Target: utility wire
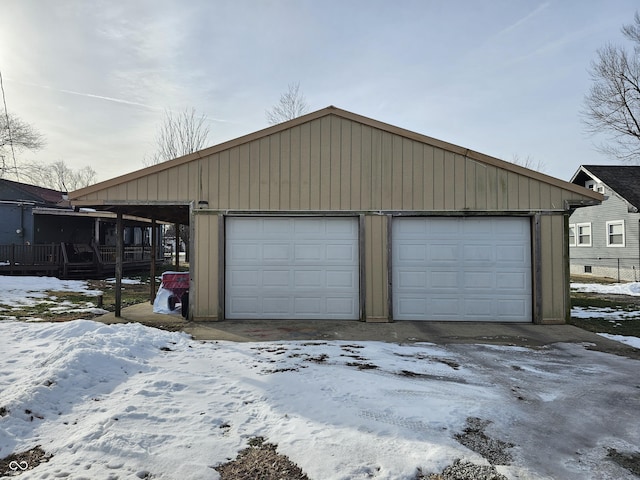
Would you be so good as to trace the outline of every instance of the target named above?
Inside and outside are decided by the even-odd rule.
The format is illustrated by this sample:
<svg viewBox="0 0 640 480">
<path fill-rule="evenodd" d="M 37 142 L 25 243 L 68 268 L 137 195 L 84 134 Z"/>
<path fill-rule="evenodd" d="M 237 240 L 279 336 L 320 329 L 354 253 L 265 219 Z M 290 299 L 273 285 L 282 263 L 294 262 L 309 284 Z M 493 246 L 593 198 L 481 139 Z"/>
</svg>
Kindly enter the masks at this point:
<svg viewBox="0 0 640 480">
<path fill-rule="evenodd" d="M 9 115 L 6 103 L 5 91 L 4 89 L 1 71 L 0 72 L 0 88 L 2 95 L 3 102 L 6 120 L 6 125 L 12 156 L 15 172 L 16 179 L 19 181 L 19 176 L 15 154 L 12 135 Z M 2 156 L 2 168 L 0 174 L 0 178 L 3 176 L 6 170 L 5 158 L 6 157 Z"/>
</svg>

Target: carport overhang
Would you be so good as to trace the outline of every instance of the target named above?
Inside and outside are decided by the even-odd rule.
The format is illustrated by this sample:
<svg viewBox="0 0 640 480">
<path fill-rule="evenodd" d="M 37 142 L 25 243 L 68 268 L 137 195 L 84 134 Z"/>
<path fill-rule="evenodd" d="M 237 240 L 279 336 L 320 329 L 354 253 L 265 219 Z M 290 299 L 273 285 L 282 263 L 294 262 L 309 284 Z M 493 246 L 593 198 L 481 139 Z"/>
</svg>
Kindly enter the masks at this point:
<svg viewBox="0 0 640 480">
<path fill-rule="evenodd" d="M 173 202 L 155 201 L 137 202 L 113 200 L 71 200 L 71 204 L 75 209 L 84 208 L 91 208 L 102 211 L 108 211 L 118 214 L 135 216 L 148 219 L 176 224 L 189 225 L 190 221 L 190 214 L 193 202 Z"/>
<path fill-rule="evenodd" d="M 76 211 L 82 208 L 87 208 L 116 213 L 116 257 L 115 280 L 115 317 L 121 317 L 122 301 L 122 290 L 124 239 L 123 216 L 132 216 L 149 219 L 152 226 L 152 250 L 156 252 L 158 245 L 156 222 L 170 223 L 176 225 L 176 232 L 178 225 L 190 225 L 190 219 L 193 206 L 193 202 L 176 202 L 154 201 L 137 202 L 99 199 L 101 200 L 71 200 L 71 204 Z M 156 268 L 155 257 L 150 263 L 150 299 L 153 304 L 156 291 Z M 176 251 L 176 270 L 179 256 Z"/>
</svg>

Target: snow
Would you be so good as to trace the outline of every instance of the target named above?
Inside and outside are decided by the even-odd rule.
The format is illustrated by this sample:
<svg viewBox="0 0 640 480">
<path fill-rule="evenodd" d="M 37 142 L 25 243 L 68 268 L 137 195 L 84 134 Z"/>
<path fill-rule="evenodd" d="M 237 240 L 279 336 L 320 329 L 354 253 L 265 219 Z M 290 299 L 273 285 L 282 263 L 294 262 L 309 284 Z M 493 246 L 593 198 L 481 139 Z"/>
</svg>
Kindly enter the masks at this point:
<svg viewBox="0 0 640 480">
<path fill-rule="evenodd" d="M 640 296 L 640 282 L 633 282 L 629 283 L 602 284 L 592 283 L 571 283 L 571 289 L 580 292 L 589 292 L 605 294 L 615 294 L 635 296 Z"/>
<path fill-rule="evenodd" d="M 144 284 L 144 282 L 139 279 L 133 278 L 122 278 L 121 281 L 122 284 L 125 285 L 127 284 L 132 285 Z M 116 279 L 114 278 L 109 278 L 105 280 L 107 283 L 114 284 L 116 283 Z"/>
<path fill-rule="evenodd" d="M 640 338 L 628 336 L 616 335 L 609 334 L 603 333 L 598 334 L 609 339 L 617 341 L 631 346 L 635 348 L 640 349 Z"/>
<path fill-rule="evenodd" d="M 0 297 L 0 319 L 17 319 L 11 313 L 16 310 L 41 305 L 47 306 L 48 311 L 55 314 L 70 313 L 89 313 L 99 315 L 108 312 L 90 301 L 75 303 L 68 300 L 62 300 L 48 292 L 70 292 L 79 293 L 91 297 L 102 295 L 102 291 L 90 289 L 86 281 L 74 280 L 61 280 L 55 277 L 17 276 L 0 276 L 0 291 L 4 293 Z M 22 318 L 22 320 L 33 321 L 43 321 L 37 317 Z"/>
<path fill-rule="evenodd" d="M 0 276 L 0 291 L 3 293 L 0 297 L 0 304 L 19 307 L 22 306 L 32 306 L 52 298 L 45 292 L 50 291 L 75 292 L 80 293 L 90 296 L 99 296 L 103 292 L 90 289 L 85 281 L 73 280 L 63 280 L 53 277 L 11 276 Z"/>
<path fill-rule="evenodd" d="M 264 436 L 314 479 L 413 479 L 419 466 L 424 472 L 439 472 L 458 457 L 484 465 L 486 461 L 454 440 L 470 416 L 491 420 L 486 434 L 513 444 L 514 465 L 497 467 L 500 472 L 514 479 L 634 478 L 631 473 L 605 459 L 608 447 L 634 452 L 640 442 L 640 431 L 634 427 L 640 405 L 636 391 L 638 361 L 584 349 L 583 345 L 561 344 L 542 349 L 481 345 L 398 344 L 377 342 L 270 342 L 258 343 L 198 342 L 181 333 L 168 332 L 134 324 L 104 325 L 93 321 L 79 320 L 65 323 L 0 322 L 0 405 L 10 412 L 0 419 L 0 458 L 39 445 L 54 457 L 31 472 L 31 478 L 134 478 L 148 472 L 156 479 L 188 478 L 217 479 L 217 472 L 212 467 L 234 458 L 253 436 Z"/>
<path fill-rule="evenodd" d="M 0 458 L 38 446 L 54 457 L 23 476 L 27 478 L 92 478 L 219 479 L 213 467 L 234 459 L 252 437 L 263 436 L 315 480 L 364 479 L 414 480 L 418 467 L 424 472 L 438 472 L 458 458 L 482 465 L 487 461 L 455 440 L 470 416 L 492 421 L 485 434 L 512 444 L 513 465 L 496 468 L 510 479 L 635 479 L 635 475 L 607 459 L 608 447 L 623 452 L 636 452 L 640 444 L 637 360 L 590 350 L 580 344 L 556 344 L 536 349 L 490 345 L 359 342 L 272 342 L 246 343 L 194 341 L 184 333 L 169 332 L 135 324 L 106 325 L 88 320 L 55 323 L 0 320 Z M 23 305 L 46 300 L 61 309 L 83 308 L 47 297 L 46 291 L 71 290 L 97 296 L 84 282 L 59 280 L 46 277 L 0 277 L 0 288 L 10 293 L 1 303 Z M 604 335 L 640 348 L 640 338 Z"/>
</svg>

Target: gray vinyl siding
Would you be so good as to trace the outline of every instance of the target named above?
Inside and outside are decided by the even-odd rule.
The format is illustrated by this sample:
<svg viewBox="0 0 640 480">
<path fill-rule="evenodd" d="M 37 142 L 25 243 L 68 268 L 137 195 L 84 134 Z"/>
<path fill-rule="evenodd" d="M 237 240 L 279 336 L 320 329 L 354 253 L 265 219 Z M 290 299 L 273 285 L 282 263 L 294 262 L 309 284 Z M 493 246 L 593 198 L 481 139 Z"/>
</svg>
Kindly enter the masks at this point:
<svg viewBox="0 0 640 480">
<path fill-rule="evenodd" d="M 570 262 L 572 274 L 585 274 L 584 266 L 591 266 L 593 275 L 599 277 L 607 277 L 615 279 L 633 281 L 640 280 L 640 214 L 629 212 L 629 204 L 613 192 L 607 189 L 604 200 L 601 205 L 579 208 L 570 216 L 569 224 L 591 223 L 592 246 L 570 246 Z M 624 220 L 624 247 L 607 246 L 607 222 Z"/>
</svg>

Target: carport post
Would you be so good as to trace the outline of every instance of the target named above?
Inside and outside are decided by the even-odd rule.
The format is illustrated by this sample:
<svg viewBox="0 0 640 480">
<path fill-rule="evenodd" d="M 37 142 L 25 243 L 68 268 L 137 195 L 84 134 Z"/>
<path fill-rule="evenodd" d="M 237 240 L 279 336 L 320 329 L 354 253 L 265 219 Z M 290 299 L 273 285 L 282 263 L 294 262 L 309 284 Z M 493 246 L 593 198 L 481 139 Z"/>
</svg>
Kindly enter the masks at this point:
<svg viewBox="0 0 640 480">
<path fill-rule="evenodd" d="M 121 316 L 121 291 L 123 267 L 123 248 L 124 244 L 123 237 L 124 237 L 123 230 L 123 217 L 121 212 L 117 212 L 116 225 L 116 253 L 115 276 L 116 281 L 115 286 L 115 317 L 120 318 Z"/>
<path fill-rule="evenodd" d="M 179 261 L 180 245 L 179 224 L 175 222 L 174 226 L 175 236 L 175 255 L 176 253 L 175 262 L 175 272 L 179 271 Z"/>
<path fill-rule="evenodd" d="M 156 220 L 157 219 L 153 218 L 151 223 L 152 227 L 151 243 L 150 274 L 150 303 L 153 304 L 155 300 L 156 292 L 156 261 L 158 246 L 157 225 Z"/>
</svg>

